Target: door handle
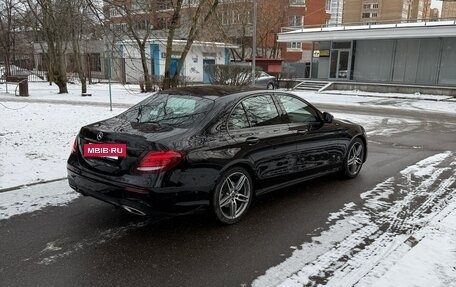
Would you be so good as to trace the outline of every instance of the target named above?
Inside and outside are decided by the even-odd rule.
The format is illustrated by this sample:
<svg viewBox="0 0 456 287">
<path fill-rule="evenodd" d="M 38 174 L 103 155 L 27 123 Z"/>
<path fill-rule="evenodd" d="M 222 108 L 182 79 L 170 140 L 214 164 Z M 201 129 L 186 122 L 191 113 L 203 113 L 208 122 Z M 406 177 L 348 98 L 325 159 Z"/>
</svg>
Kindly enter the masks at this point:
<svg viewBox="0 0 456 287">
<path fill-rule="evenodd" d="M 308 133 L 309 129 L 300 129 L 296 130 L 297 134 L 304 134 Z"/>
<path fill-rule="evenodd" d="M 248 137 L 245 142 L 250 145 L 254 145 L 258 143 L 259 143 L 259 138 L 255 137 Z"/>
</svg>

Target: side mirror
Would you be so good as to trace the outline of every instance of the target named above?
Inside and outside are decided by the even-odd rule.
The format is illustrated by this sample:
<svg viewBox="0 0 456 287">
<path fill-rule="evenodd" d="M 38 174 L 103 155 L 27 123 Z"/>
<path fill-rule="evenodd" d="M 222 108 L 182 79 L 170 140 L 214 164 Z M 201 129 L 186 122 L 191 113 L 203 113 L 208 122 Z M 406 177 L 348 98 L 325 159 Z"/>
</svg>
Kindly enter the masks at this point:
<svg viewBox="0 0 456 287">
<path fill-rule="evenodd" d="M 326 123 L 332 123 L 333 121 L 333 117 L 334 119 L 333 115 L 329 114 L 331 113 L 325 112 L 323 114 L 323 121 Z"/>
</svg>

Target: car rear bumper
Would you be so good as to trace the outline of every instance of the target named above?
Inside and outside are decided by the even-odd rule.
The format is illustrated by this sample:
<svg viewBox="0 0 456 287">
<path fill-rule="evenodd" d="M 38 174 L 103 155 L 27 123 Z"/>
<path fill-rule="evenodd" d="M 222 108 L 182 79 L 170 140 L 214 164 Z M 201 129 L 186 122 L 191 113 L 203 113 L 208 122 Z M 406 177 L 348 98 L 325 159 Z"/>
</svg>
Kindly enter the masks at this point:
<svg viewBox="0 0 456 287">
<path fill-rule="evenodd" d="M 69 164 L 67 166 L 68 176 L 67 176 L 70 187 L 83 195 L 92 197 L 125 209 L 130 212 L 140 215 L 171 214 L 187 213 L 192 211 L 209 205 L 209 199 L 210 187 L 204 188 L 169 187 L 165 188 L 152 188 L 132 185 L 121 182 L 109 180 L 95 174 L 86 172 Z"/>
</svg>

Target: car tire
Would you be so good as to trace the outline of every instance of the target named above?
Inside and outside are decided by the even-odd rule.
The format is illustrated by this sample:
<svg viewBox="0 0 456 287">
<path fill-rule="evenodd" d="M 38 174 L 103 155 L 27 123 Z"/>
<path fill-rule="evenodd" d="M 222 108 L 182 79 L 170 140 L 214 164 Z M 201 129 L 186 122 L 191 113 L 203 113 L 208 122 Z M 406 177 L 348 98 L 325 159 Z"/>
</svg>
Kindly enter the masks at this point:
<svg viewBox="0 0 456 287">
<path fill-rule="evenodd" d="M 251 176 L 243 167 L 233 167 L 224 172 L 218 181 L 211 197 L 211 206 L 212 212 L 218 222 L 225 224 L 233 224 L 239 222 L 246 214 L 252 202 L 254 191 Z"/>
<path fill-rule="evenodd" d="M 267 85 L 267 89 L 270 90 L 270 89 L 274 89 L 275 87 L 273 83 L 268 83 Z"/>
<path fill-rule="evenodd" d="M 363 141 L 358 137 L 353 140 L 348 149 L 348 151 L 343 163 L 341 171 L 341 177 L 348 179 L 355 178 L 359 173 L 361 169 L 364 162 L 365 150 L 365 146 Z"/>
</svg>

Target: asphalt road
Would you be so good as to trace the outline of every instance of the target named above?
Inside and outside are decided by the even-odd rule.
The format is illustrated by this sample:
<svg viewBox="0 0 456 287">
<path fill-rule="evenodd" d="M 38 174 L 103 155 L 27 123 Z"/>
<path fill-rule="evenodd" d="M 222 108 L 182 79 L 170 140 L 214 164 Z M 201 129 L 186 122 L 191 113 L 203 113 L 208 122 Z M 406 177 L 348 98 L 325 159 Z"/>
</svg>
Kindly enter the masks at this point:
<svg viewBox="0 0 456 287">
<path fill-rule="evenodd" d="M 157 218 L 145 220 L 131 216 L 106 204 L 90 198 L 78 198 L 65 207 L 50 207 L 33 213 L 16 216 L 0 222 L 0 286 L 249 286 L 254 279 L 263 274 L 267 269 L 280 263 L 292 253 L 290 246 L 298 246 L 328 228 L 326 222 L 329 214 L 342 208 L 345 203 L 362 201 L 359 195 L 389 177 L 394 176 L 402 169 L 436 153 L 449 150 L 456 152 L 456 120 L 454 116 L 435 113 L 407 112 L 379 108 L 343 107 L 325 105 L 324 110 L 338 112 L 413 119 L 412 127 L 401 129 L 391 135 L 372 135 L 369 139 L 369 157 L 357 179 L 347 181 L 330 176 L 269 194 L 257 200 L 244 220 L 233 226 L 219 226 L 207 213 L 171 218 Z M 378 129 L 383 129 L 380 123 Z"/>
</svg>

